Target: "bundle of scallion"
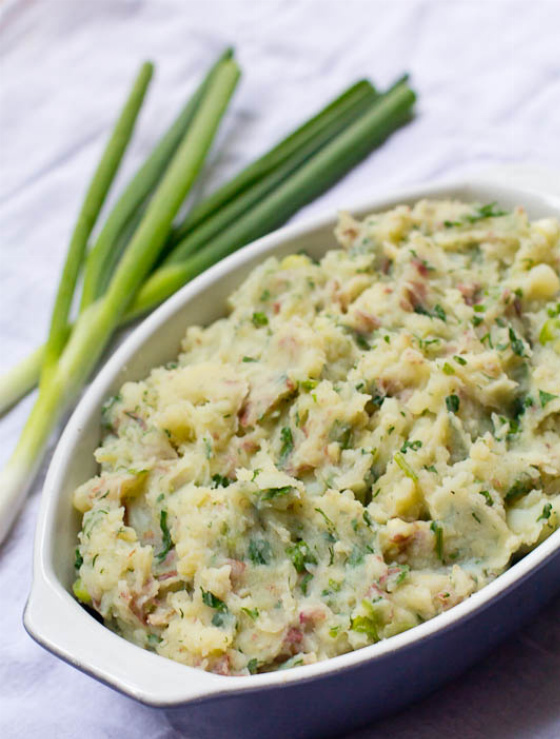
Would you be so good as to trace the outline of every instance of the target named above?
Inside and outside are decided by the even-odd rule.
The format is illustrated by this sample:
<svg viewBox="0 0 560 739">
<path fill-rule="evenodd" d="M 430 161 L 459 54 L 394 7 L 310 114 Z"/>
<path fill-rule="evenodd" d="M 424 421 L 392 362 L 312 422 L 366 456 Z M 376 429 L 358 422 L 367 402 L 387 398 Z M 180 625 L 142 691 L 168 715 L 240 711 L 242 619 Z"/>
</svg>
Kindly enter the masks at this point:
<svg viewBox="0 0 560 739">
<path fill-rule="evenodd" d="M 151 310 L 198 274 L 233 251 L 279 226 L 300 208 L 326 190 L 411 117 L 415 96 L 403 77 L 385 93 L 379 94 L 368 80 L 359 81 L 267 153 L 189 211 L 181 222 L 173 223 L 202 166 L 241 73 L 230 50 L 225 51 L 116 202 L 88 250 L 91 235 L 130 138 L 153 71 L 151 63 L 143 64 L 89 187 L 72 236 L 58 290 L 46 344 L 0 378 L 0 412 L 7 409 L 39 383 L 38 397 L 12 456 L 0 475 L 0 542 L 4 539 L 24 500 L 41 460 L 51 433 L 92 372 L 117 327 Z M 70 312 L 81 277 L 81 291 L 78 313 L 72 324 Z"/>
</svg>

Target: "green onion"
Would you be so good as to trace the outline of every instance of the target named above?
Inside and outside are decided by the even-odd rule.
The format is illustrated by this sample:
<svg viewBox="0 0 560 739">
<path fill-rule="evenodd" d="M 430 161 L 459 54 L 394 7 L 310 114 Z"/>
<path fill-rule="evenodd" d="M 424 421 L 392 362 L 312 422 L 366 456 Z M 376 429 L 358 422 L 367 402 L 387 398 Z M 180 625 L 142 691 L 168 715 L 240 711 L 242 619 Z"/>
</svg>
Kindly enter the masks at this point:
<svg viewBox="0 0 560 739">
<path fill-rule="evenodd" d="M 227 226 L 236 222 L 238 218 L 249 211 L 288 178 L 327 142 L 343 131 L 350 124 L 349 116 L 339 116 L 330 127 L 323 130 L 322 134 L 315 139 L 308 142 L 277 167 L 236 196 L 232 198 L 218 210 L 207 217 L 202 224 L 196 226 L 181 240 L 176 241 L 164 264 L 174 264 L 182 262 L 215 237 L 224 232 Z M 347 112 L 354 117 L 360 115 L 371 102 L 361 99 Z"/>
<path fill-rule="evenodd" d="M 172 548 L 173 546 L 173 542 L 170 531 L 167 522 L 168 513 L 166 509 L 162 509 L 160 513 L 160 527 L 162 534 L 162 547 L 161 551 L 157 553 L 156 558 L 159 562 L 163 562 Z"/>
<path fill-rule="evenodd" d="M 460 398 L 455 394 L 451 394 L 445 398 L 446 407 L 449 412 L 456 413 L 458 412 L 460 405 Z"/>
<path fill-rule="evenodd" d="M 222 613 L 228 613 L 228 608 L 224 601 L 218 597 L 210 591 L 206 591 L 201 587 L 202 600 L 205 605 Z"/>
<path fill-rule="evenodd" d="M 370 104 L 377 95 L 369 80 L 361 80 L 348 89 L 315 116 L 301 126 L 267 153 L 253 162 L 232 179 L 198 205 L 194 207 L 183 222 L 173 231 L 174 244 L 180 241 L 199 224 L 218 211 L 252 184 L 260 180 L 288 160 L 293 155 L 309 144 L 316 148 L 324 136 L 327 140 L 332 134 L 332 126 L 338 122 L 337 130 L 342 130 L 348 119 L 356 115 L 358 105 L 363 111 L 363 103 Z"/>
<path fill-rule="evenodd" d="M 40 375 L 44 357 L 46 344 L 44 344 L 35 350 L 17 364 L 3 374 L 0 378 L 0 414 L 5 412 L 31 391 L 36 384 Z"/>
<path fill-rule="evenodd" d="M 437 521 L 433 520 L 430 525 L 430 528 L 434 535 L 435 542 L 434 547 L 437 557 L 443 562 L 444 557 L 443 554 L 443 528 Z"/>
<path fill-rule="evenodd" d="M 105 292 L 117 263 L 144 215 L 144 206 L 155 186 L 160 180 L 180 142 L 192 121 L 197 108 L 204 94 L 221 63 L 231 58 L 233 52 L 229 48 L 210 70 L 205 80 L 187 103 L 146 161 L 140 168 L 114 206 L 86 259 L 80 309 L 84 309 Z M 47 345 L 43 345 L 0 377 L 0 414 L 7 410 L 34 387 L 39 379 Z"/>
<path fill-rule="evenodd" d="M 549 402 L 559 397 L 558 395 L 552 394 L 542 390 L 539 390 L 539 397 L 542 409 L 543 408 L 544 408 L 548 402 Z"/>
<path fill-rule="evenodd" d="M 0 474 L 0 541 L 5 536 L 15 518 L 42 458 L 50 433 L 91 372 L 119 322 L 125 309 L 153 265 L 165 241 L 173 220 L 200 170 L 239 77 L 239 69 L 231 59 L 221 64 L 204 97 L 184 138 L 146 210 L 145 214 L 120 263 L 105 295 L 81 313 L 57 364 L 41 383 L 38 398 L 11 458 Z"/>
<path fill-rule="evenodd" d="M 205 245 L 203 249 L 182 263 L 165 265 L 155 271 L 139 292 L 128 313 L 130 319 L 142 314 L 168 297 L 184 284 L 221 259 L 242 246 L 264 235 L 286 221 L 291 215 L 330 187 L 410 117 L 415 95 L 403 81 L 372 105 L 370 110 L 348 127 L 257 205 L 243 216 L 229 229 Z"/>
<path fill-rule="evenodd" d="M 405 475 L 411 479 L 415 482 L 418 480 L 418 476 L 412 468 L 405 459 L 401 452 L 396 452 L 394 455 L 394 462 L 398 465 Z"/>
<path fill-rule="evenodd" d="M 88 255 L 86 262 L 80 307 L 83 311 L 104 292 L 120 256 L 135 230 L 143 214 L 138 212 L 145 203 L 165 172 L 182 139 L 192 122 L 196 112 L 212 80 L 223 62 L 231 58 L 233 52 L 229 48 L 212 67 L 202 84 L 183 108 L 176 119 L 125 189 L 110 213 L 94 245 Z"/>
<path fill-rule="evenodd" d="M 70 331 L 68 319 L 76 284 L 83 262 L 88 240 L 131 138 L 138 115 L 153 73 L 153 65 L 145 62 L 140 70 L 130 94 L 118 120 L 88 189 L 72 235 L 52 315 L 49 333 L 44 355 L 42 381 L 47 379 L 54 367 L 68 339 Z"/>
</svg>

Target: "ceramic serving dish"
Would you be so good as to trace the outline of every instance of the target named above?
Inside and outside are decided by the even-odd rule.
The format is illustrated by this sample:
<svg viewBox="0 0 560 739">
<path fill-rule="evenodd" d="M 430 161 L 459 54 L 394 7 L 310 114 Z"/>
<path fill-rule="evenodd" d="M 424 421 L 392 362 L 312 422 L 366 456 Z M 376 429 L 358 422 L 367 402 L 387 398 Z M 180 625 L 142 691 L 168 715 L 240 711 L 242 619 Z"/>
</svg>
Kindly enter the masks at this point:
<svg viewBox="0 0 560 739">
<path fill-rule="evenodd" d="M 303 225 L 289 226 L 255 242 L 216 265 L 172 297 L 139 326 L 109 360 L 78 404 L 56 449 L 44 487 L 35 545 L 33 585 L 24 616 L 25 628 L 34 639 L 57 656 L 100 681 L 145 704 L 166 710 L 172 723 L 198 737 L 288 738 L 325 737 L 345 732 L 405 705 L 454 677 L 527 620 L 560 588 L 560 530 L 493 582 L 456 607 L 411 630 L 360 650 L 312 665 L 247 677 L 226 677 L 186 667 L 139 648 L 108 630 L 72 598 L 73 556 L 80 521 L 70 502 L 73 489 L 96 472 L 93 453 L 99 441 L 101 405 L 125 381 L 143 378 L 151 368 L 174 359 L 188 324 L 208 324 L 223 315 L 225 298 L 263 258 L 271 254 L 283 255 L 303 249 L 317 258 L 335 245 L 333 230 L 337 218 L 335 213 Z M 454 197 L 485 202 L 496 201 L 505 208 L 523 204 L 533 219 L 552 214 L 560 218 L 560 200 L 547 192 L 471 180 L 400 191 L 349 209 L 356 216 L 424 198 Z"/>
</svg>

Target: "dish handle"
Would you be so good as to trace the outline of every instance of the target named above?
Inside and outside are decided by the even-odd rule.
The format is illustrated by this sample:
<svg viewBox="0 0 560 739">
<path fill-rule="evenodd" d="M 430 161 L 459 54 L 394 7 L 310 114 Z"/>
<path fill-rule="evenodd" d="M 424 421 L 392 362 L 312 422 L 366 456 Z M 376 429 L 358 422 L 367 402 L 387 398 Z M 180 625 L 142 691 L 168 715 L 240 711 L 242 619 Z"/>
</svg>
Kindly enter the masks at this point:
<svg viewBox="0 0 560 739">
<path fill-rule="evenodd" d="M 69 664 L 109 686 L 148 705 L 162 707 L 179 703 L 186 704 L 226 690 L 229 678 L 179 664 L 130 643 L 98 622 L 88 613 L 62 588 L 54 588 L 40 577 L 36 577 L 23 616 L 23 624 L 29 635 L 39 644 Z"/>
</svg>

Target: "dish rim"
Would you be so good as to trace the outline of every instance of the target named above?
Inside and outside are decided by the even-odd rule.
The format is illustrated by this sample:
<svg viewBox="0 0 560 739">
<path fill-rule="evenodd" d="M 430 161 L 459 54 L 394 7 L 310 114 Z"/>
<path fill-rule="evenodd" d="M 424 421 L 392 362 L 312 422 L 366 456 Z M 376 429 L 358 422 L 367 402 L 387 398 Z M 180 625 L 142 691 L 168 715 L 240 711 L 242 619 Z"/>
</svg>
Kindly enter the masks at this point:
<svg viewBox="0 0 560 739">
<path fill-rule="evenodd" d="M 58 443 L 45 480 L 35 536 L 32 585 L 23 620 L 26 630 L 33 639 L 52 653 L 94 678 L 147 705 L 167 708 L 230 695 L 310 681 L 378 661 L 398 651 L 413 648 L 416 643 L 432 637 L 477 614 L 512 587 L 522 582 L 560 551 L 560 529 L 489 584 L 456 606 L 407 631 L 369 646 L 316 663 L 278 671 L 247 676 L 223 676 L 180 664 L 137 646 L 114 633 L 87 613 L 67 590 L 55 573 L 52 558 L 56 536 L 56 513 L 62 502 L 65 476 L 74 450 L 79 446 L 80 431 L 99 410 L 106 396 L 106 387 L 166 322 L 191 301 L 246 263 L 270 256 L 288 241 L 334 227 L 338 215 L 330 211 L 284 227 L 238 250 L 187 284 L 139 324 L 103 366 L 75 408 Z M 521 203 L 531 201 L 560 218 L 560 198 L 537 190 L 468 177 L 396 189 L 384 195 L 362 200 L 346 210 L 360 218 L 366 213 L 425 198 L 458 196 L 458 191 L 488 192 L 498 201 L 504 197 Z M 94 642 L 93 649 L 75 637 L 81 628 Z M 118 652 L 129 667 L 116 666 Z M 61 608 L 70 621 L 60 618 Z M 85 619 L 91 622 L 86 629 Z"/>
</svg>

